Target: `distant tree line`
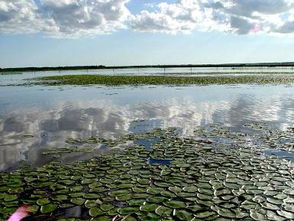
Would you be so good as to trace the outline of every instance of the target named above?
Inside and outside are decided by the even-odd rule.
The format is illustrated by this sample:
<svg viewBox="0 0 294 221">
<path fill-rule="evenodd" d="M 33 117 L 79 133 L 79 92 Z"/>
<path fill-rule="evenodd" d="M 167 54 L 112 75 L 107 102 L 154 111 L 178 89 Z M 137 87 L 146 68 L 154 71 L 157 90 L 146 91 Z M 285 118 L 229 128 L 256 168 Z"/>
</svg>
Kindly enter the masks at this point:
<svg viewBox="0 0 294 221">
<path fill-rule="evenodd" d="M 191 64 L 169 65 L 139 65 L 117 66 L 106 66 L 102 65 L 80 66 L 68 66 L 46 67 L 29 67 L 7 68 L 0 68 L 0 72 L 9 72 L 22 71 L 22 72 L 29 71 L 33 71 L 31 72 L 38 71 L 50 71 L 73 70 L 84 70 L 107 69 L 117 69 L 140 68 L 199 68 L 220 67 L 220 68 L 225 67 L 240 68 L 245 67 L 243 68 L 250 67 L 294 67 L 294 62 L 274 62 L 272 63 L 241 63 L 213 64 Z"/>
</svg>

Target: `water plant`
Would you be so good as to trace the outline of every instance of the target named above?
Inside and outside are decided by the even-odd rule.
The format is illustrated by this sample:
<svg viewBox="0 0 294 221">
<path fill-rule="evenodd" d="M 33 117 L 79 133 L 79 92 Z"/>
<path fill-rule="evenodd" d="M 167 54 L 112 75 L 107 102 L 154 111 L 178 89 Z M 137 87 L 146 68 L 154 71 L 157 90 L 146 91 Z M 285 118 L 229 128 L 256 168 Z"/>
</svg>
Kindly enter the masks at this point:
<svg viewBox="0 0 294 221">
<path fill-rule="evenodd" d="M 294 83 L 294 75 L 253 75 L 219 76 L 215 75 L 207 76 L 184 77 L 168 76 L 122 76 L 100 75 L 63 75 L 61 76 L 55 76 L 43 77 L 37 78 L 26 84 L 43 85 L 89 85 L 93 84 L 110 85 L 186 85 L 197 84 L 201 85 L 216 84 L 270 84 L 277 84 Z"/>
<path fill-rule="evenodd" d="M 117 142 L 129 140 L 161 138 L 150 147 L 146 148 L 143 143 L 132 145 L 124 150 L 116 150 L 88 160 L 78 161 L 71 164 L 64 164 L 58 161 L 53 161 L 38 168 L 24 167 L 14 171 L 0 173 L 0 219 L 4 220 L 21 205 L 26 204 L 32 205 L 34 209 L 33 216 L 39 217 L 45 215 L 54 216 L 62 220 L 70 219 L 75 220 L 85 219 L 100 220 L 240 220 L 294 220 L 294 163 L 272 155 L 263 154 L 267 143 L 274 143 L 280 148 L 291 145 L 294 132 L 293 128 L 283 131 L 270 129 L 261 124 L 252 123 L 247 125 L 253 132 L 257 139 L 264 141 L 262 146 L 247 144 L 248 135 L 240 132 L 236 132 L 216 125 L 209 128 L 195 128 L 195 137 L 185 138 L 178 135 L 175 128 L 165 129 L 157 129 L 144 133 L 127 135 L 121 138 Z M 151 159 L 169 160 L 170 164 L 149 163 Z M 231 142 L 220 143 L 224 140 L 213 139 L 223 136 L 229 137 Z M 89 141 L 86 139 L 71 139 L 71 143 Z M 62 149 L 65 155 L 71 149 Z M 287 142 L 280 142 L 282 138 L 288 138 Z M 95 141 L 104 140 L 95 137 Z M 209 138 L 212 142 L 203 142 Z M 254 133 L 261 128 L 261 133 Z"/>
</svg>

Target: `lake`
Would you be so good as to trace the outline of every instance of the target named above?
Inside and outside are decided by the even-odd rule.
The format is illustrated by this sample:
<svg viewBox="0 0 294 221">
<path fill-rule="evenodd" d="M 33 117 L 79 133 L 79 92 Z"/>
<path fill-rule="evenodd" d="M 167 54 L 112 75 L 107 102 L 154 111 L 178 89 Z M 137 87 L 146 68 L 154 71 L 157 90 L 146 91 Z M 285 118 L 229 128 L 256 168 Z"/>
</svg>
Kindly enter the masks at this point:
<svg viewBox="0 0 294 221">
<path fill-rule="evenodd" d="M 250 121 L 266 122 L 282 130 L 294 124 L 294 90 L 293 85 L 221 85 L 199 86 L 170 86 L 110 87 L 97 85 L 95 86 L 64 86 L 60 87 L 38 86 L 4 86 L 0 88 L 0 157 L 0 170 L 4 170 L 22 160 L 38 161 L 38 155 L 35 155 L 34 150 L 50 146 L 64 146 L 64 140 L 69 137 L 73 138 L 95 136 L 109 138 L 116 138 L 131 131 L 133 122 L 137 120 L 144 120 L 150 128 L 159 127 L 165 128 L 172 127 L 181 127 L 183 136 L 192 136 L 195 126 L 219 123 L 229 126 L 238 126 Z M 0 83 L 4 85 L 22 82 L 27 79 L 43 76 L 50 76 L 64 74 L 80 74 L 84 71 L 66 71 L 64 72 L 41 72 L 12 75 L 0 75 Z M 162 70 L 146 69 L 139 74 L 162 74 Z M 172 69 L 171 73 L 181 76 L 186 76 L 186 69 L 180 71 Z M 130 74 L 132 70 L 114 70 L 115 74 Z M 192 75 L 203 76 L 204 71 L 211 73 L 211 69 L 205 69 Z M 99 71 L 87 71 L 93 74 L 101 73 Z M 31 138 L 23 138 L 27 135 L 31 135 Z M 108 71 L 103 71 L 104 75 Z"/>
<path fill-rule="evenodd" d="M 280 85 L 256 85 L 241 84 L 237 85 L 179 86 L 126 86 L 114 87 L 98 85 L 86 86 L 6 86 L 22 82 L 26 79 L 42 76 L 47 76 L 65 74 L 80 74 L 84 71 L 74 71 L 69 72 L 49 72 L 27 73 L 12 75 L 0 75 L 0 171 L 11 171 L 19 167 L 23 162 L 27 162 L 34 167 L 39 167 L 54 160 L 42 153 L 49 148 L 61 148 L 71 146 L 66 140 L 70 138 L 83 140 L 92 137 L 96 137 L 108 139 L 115 139 L 130 134 L 137 134 L 144 133 L 156 128 L 168 129 L 176 127 L 178 136 L 184 139 L 199 138 L 195 134 L 195 128 L 213 125 L 230 128 L 235 131 L 247 124 L 253 123 L 266 124 L 274 130 L 286 131 L 289 127 L 293 127 L 294 117 L 294 84 Z M 108 74 L 169 74 L 181 76 L 202 76 L 208 75 L 212 70 L 205 70 L 195 73 L 191 70 L 164 70 L 164 72 L 156 70 L 124 70 L 120 72 L 116 70 L 110 72 L 90 71 L 86 74 Z M 98 156 L 108 147 L 101 145 L 88 143 L 82 147 L 90 147 L 96 149 L 95 153 L 77 153 L 64 158 L 65 163 L 71 163 L 83 159 L 90 159 L 93 155 Z M 294 162 L 293 152 L 288 151 L 285 158 Z M 274 154 L 278 156 L 284 156 L 268 149 L 264 154 Z M 159 163 L 156 159 L 150 158 L 148 162 Z M 160 159 L 165 164 L 169 164 L 168 159 Z M 217 140 L 226 144 L 227 140 Z M 153 146 L 152 140 L 147 145 Z M 215 74 L 221 74 L 223 70 L 219 71 Z M 231 75 L 237 74 L 231 70 Z"/>
</svg>

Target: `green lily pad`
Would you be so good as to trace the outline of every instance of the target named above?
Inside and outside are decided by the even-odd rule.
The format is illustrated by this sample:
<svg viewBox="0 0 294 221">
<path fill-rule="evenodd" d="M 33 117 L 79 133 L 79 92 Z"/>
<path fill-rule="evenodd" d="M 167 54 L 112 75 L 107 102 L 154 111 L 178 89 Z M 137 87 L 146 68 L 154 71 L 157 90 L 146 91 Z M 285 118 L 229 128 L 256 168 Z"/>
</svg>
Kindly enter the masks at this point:
<svg viewBox="0 0 294 221">
<path fill-rule="evenodd" d="M 193 193 L 197 191 L 199 189 L 195 186 L 187 186 L 183 188 L 184 191 Z"/>
<path fill-rule="evenodd" d="M 117 209 L 118 208 L 114 208 L 108 211 L 107 212 L 108 215 L 112 216 L 116 216 L 118 214 Z"/>
<path fill-rule="evenodd" d="M 85 193 L 84 196 L 84 198 L 89 199 L 96 199 L 100 198 L 100 195 L 93 193 Z"/>
<path fill-rule="evenodd" d="M 146 191 L 146 188 L 133 187 L 132 189 L 134 193 L 146 193 L 147 189 Z"/>
<path fill-rule="evenodd" d="M 128 189 L 133 187 L 133 184 L 121 184 L 117 186 L 117 188 L 122 189 Z"/>
<path fill-rule="evenodd" d="M 50 213 L 57 209 L 57 205 L 55 204 L 48 204 L 41 206 L 41 210 L 40 208 L 41 213 Z"/>
<path fill-rule="evenodd" d="M 96 182 L 96 180 L 94 179 L 89 178 L 88 180 L 88 178 L 84 178 L 81 183 L 82 184 L 90 184 Z"/>
<path fill-rule="evenodd" d="M 283 204 L 283 209 L 287 211 L 287 212 L 291 212 L 294 213 L 294 209 L 293 204 L 285 204 L 284 206 Z"/>
<path fill-rule="evenodd" d="M 53 197 L 51 198 L 57 201 L 64 201 L 68 199 L 69 198 L 65 195 L 56 195 Z"/>
<path fill-rule="evenodd" d="M 167 217 L 171 216 L 172 211 L 173 210 L 169 208 L 164 206 L 158 206 L 155 211 L 156 214 L 162 217 Z"/>
<path fill-rule="evenodd" d="M 154 184 L 159 187 L 161 187 L 165 188 L 170 186 L 171 184 L 164 182 L 162 182 L 156 181 Z"/>
<path fill-rule="evenodd" d="M 179 187 L 175 186 L 171 187 L 169 187 L 168 190 L 172 192 L 177 194 L 178 193 L 182 191 L 183 190 Z"/>
<path fill-rule="evenodd" d="M 175 194 L 169 191 L 161 191 L 160 194 L 165 197 L 172 198 L 176 196 Z"/>
<path fill-rule="evenodd" d="M 96 200 L 86 200 L 85 203 L 84 202 L 86 208 L 92 208 L 97 207 L 98 203 L 97 204 Z"/>
<path fill-rule="evenodd" d="M 79 206 L 84 204 L 85 200 L 86 199 L 80 198 L 73 198 L 69 201 L 72 203 L 76 205 L 80 205 Z"/>
<path fill-rule="evenodd" d="M 202 219 L 204 219 L 205 217 L 205 219 L 211 216 L 215 215 L 215 213 L 211 211 L 202 211 L 204 212 L 199 212 L 195 214 L 194 213 L 195 217 Z"/>
<path fill-rule="evenodd" d="M 120 195 L 115 197 L 116 200 L 119 201 L 127 201 L 131 199 L 132 197 L 132 195 L 130 194 L 126 195 Z"/>
<path fill-rule="evenodd" d="M 290 220 L 293 220 L 294 218 L 294 213 L 289 212 L 281 210 L 279 210 L 277 211 L 278 215 L 279 215 L 286 218 Z"/>
<path fill-rule="evenodd" d="M 69 196 L 75 198 L 84 197 L 85 193 L 81 192 L 76 192 L 78 193 L 72 193 L 68 194 L 71 195 Z M 57 193 L 59 193 L 58 191 Z"/>
<path fill-rule="evenodd" d="M 36 203 L 40 206 L 45 205 L 50 203 L 50 200 L 46 198 L 42 198 L 44 199 L 38 199 Z"/>
<path fill-rule="evenodd" d="M 150 182 L 150 180 L 148 179 L 137 178 L 137 182 L 140 184 L 144 185 L 148 185 Z"/>
<path fill-rule="evenodd" d="M 271 210 L 279 210 L 279 206 L 277 206 L 277 205 L 266 202 L 261 204 L 263 208 Z"/>
<path fill-rule="evenodd" d="M 154 196 L 147 198 L 147 200 L 145 201 L 152 203 L 160 203 L 168 200 L 167 199 L 167 198 L 159 196 Z"/>
<path fill-rule="evenodd" d="M 24 191 L 23 187 L 13 187 L 8 189 L 8 193 L 12 194 L 16 194 L 20 193 Z"/>
<path fill-rule="evenodd" d="M 74 181 L 72 180 L 64 180 L 60 181 L 60 182 L 66 185 L 70 185 L 74 183 Z"/>
<path fill-rule="evenodd" d="M 203 194 L 197 193 L 197 197 L 202 200 L 206 200 L 211 201 L 213 197 L 210 195 Z"/>
<path fill-rule="evenodd" d="M 128 200 L 128 204 L 131 206 L 139 206 L 143 205 L 143 204 L 145 201 L 145 199 L 133 199 L 129 201 Z"/>
<path fill-rule="evenodd" d="M 175 215 L 178 219 L 183 220 L 192 220 L 194 216 L 193 215 L 192 213 L 188 212 L 185 210 L 176 210 Z"/>
<path fill-rule="evenodd" d="M 120 208 L 116 211 L 119 211 L 117 212 L 123 215 L 126 215 L 136 213 L 139 209 L 140 208 L 132 207 L 122 207 L 124 208 Z"/>
<path fill-rule="evenodd" d="M 184 198 L 189 198 L 194 197 L 197 195 L 194 193 L 184 192 L 180 192 L 176 194 L 178 196 Z"/>
<path fill-rule="evenodd" d="M 278 215 L 274 212 L 270 210 L 269 211 L 268 209 L 266 214 L 269 220 L 284 220 L 284 218 Z"/>
<path fill-rule="evenodd" d="M 156 204 L 143 203 L 145 204 L 141 206 L 140 209 L 142 211 L 150 212 L 155 211 L 155 209 L 159 206 Z"/>
<path fill-rule="evenodd" d="M 274 198 L 271 197 L 267 197 L 266 199 L 269 203 L 277 205 L 279 205 L 283 204 L 283 200 L 281 200 Z"/>
<path fill-rule="evenodd" d="M 189 205 L 187 208 L 195 213 L 196 212 L 200 211 L 204 209 L 202 206 L 198 205 Z"/>
<path fill-rule="evenodd" d="M 165 190 L 161 188 L 152 187 L 148 187 L 150 188 L 147 188 L 147 193 L 156 195 L 161 193 L 161 192 Z"/>
<path fill-rule="evenodd" d="M 185 208 L 186 206 L 187 205 L 183 202 L 182 201 L 170 200 L 171 201 L 167 201 L 163 203 L 165 206 L 176 209 Z"/>
<path fill-rule="evenodd" d="M 5 202 L 5 200 L 2 204 L 6 207 L 17 207 L 19 203 L 18 201 L 11 201 Z"/>
<path fill-rule="evenodd" d="M 235 214 L 232 210 L 223 208 L 218 208 L 217 213 L 221 216 L 226 218 L 235 219 L 236 217 L 236 212 Z"/>
<path fill-rule="evenodd" d="M 89 215 L 92 217 L 96 217 L 102 215 L 104 215 L 106 213 L 101 210 L 102 209 L 96 208 L 91 208 L 89 211 Z"/>
<path fill-rule="evenodd" d="M 133 194 L 133 198 L 136 199 L 145 199 L 149 197 L 149 195 L 148 194 L 140 193 L 135 193 L 137 194 Z"/>
<path fill-rule="evenodd" d="M 107 191 L 107 188 L 103 187 L 99 186 L 101 187 L 96 187 L 90 188 L 89 192 L 97 193 L 101 193 Z"/>
<path fill-rule="evenodd" d="M 140 218 L 142 221 L 153 221 L 160 220 L 160 217 L 153 213 L 147 213 L 147 215 L 141 215 Z"/>
<path fill-rule="evenodd" d="M 125 189 L 121 189 L 123 190 L 115 190 L 110 193 L 111 195 L 116 196 L 122 195 L 126 195 L 130 194 L 130 191 Z"/>
<path fill-rule="evenodd" d="M 12 195 L 8 194 L 5 194 L 4 197 L 4 201 L 13 201 L 19 198 L 18 197 L 17 195 L 10 194 Z"/>
<path fill-rule="evenodd" d="M 114 208 L 114 206 L 110 204 L 102 204 L 100 207 L 100 209 L 104 211 L 108 211 Z"/>
<path fill-rule="evenodd" d="M 76 192 L 82 191 L 84 188 L 84 187 L 80 185 L 75 185 L 77 186 L 72 186 L 70 189 L 71 191 Z"/>
</svg>

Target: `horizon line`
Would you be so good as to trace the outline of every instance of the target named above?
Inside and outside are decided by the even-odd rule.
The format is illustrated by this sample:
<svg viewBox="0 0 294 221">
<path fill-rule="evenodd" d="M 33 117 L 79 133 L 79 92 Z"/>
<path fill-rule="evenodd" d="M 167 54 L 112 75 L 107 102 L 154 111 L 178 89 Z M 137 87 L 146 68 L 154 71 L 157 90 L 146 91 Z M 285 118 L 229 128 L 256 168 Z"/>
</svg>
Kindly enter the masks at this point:
<svg viewBox="0 0 294 221">
<path fill-rule="evenodd" d="M 294 62 L 250 62 L 248 63 L 212 63 L 190 64 L 170 64 L 136 65 L 76 65 L 54 66 L 36 66 L 14 67 L 8 67 L 0 68 L 1 73 L 2 72 L 7 71 L 30 71 L 55 70 L 60 70 L 83 69 L 115 69 L 138 68 L 174 68 L 187 67 L 193 68 L 193 67 L 197 68 L 204 67 L 280 67 L 278 66 L 285 67 L 294 67 Z"/>
</svg>

